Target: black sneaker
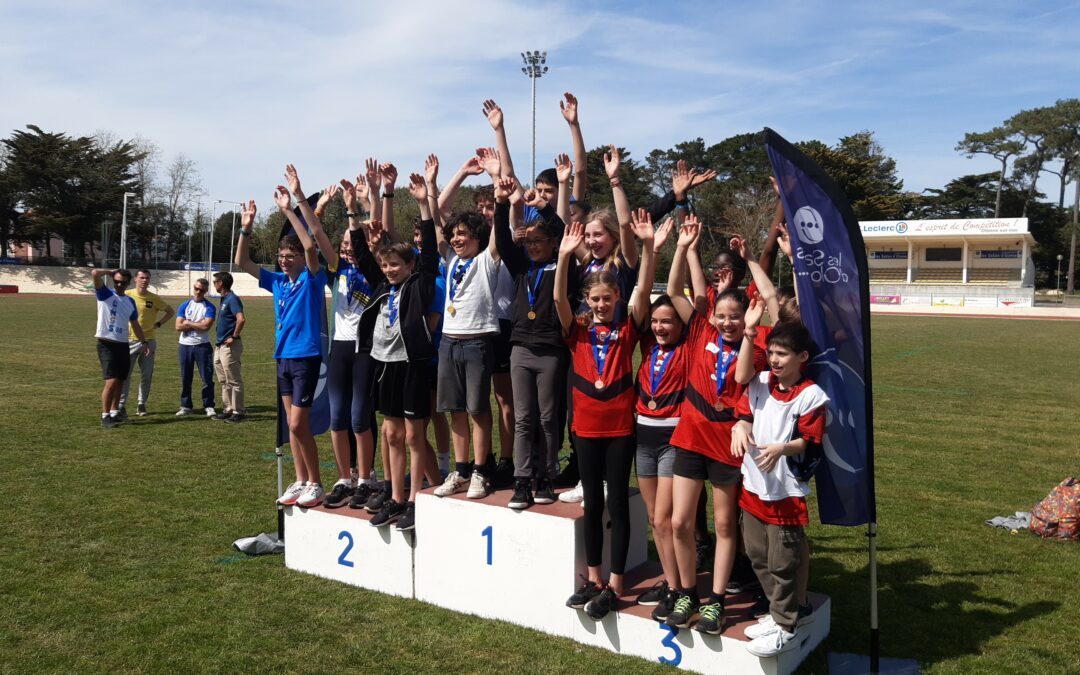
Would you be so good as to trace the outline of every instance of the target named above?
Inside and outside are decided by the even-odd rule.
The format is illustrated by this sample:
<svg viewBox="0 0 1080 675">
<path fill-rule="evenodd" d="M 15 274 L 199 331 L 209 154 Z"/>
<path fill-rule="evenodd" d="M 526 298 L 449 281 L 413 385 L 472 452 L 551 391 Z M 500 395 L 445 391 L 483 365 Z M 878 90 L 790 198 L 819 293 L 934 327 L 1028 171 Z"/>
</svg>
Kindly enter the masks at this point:
<svg viewBox="0 0 1080 675">
<path fill-rule="evenodd" d="M 686 628 L 698 615 L 700 604 L 698 599 L 687 594 L 679 593 L 673 609 L 668 616 L 665 623 L 670 627 L 677 628 Z"/>
<path fill-rule="evenodd" d="M 406 531 L 414 529 L 415 525 L 415 503 L 412 501 L 407 502 L 403 513 L 397 521 L 396 528 L 400 531 Z"/>
<path fill-rule="evenodd" d="M 231 415 L 227 418 L 222 421 L 232 424 L 239 423 L 243 421 L 245 416 L 241 412 L 233 411 Z"/>
<path fill-rule="evenodd" d="M 334 485 L 331 492 L 325 496 L 323 502 L 326 507 L 331 509 L 343 507 L 350 501 L 353 495 L 354 489 L 345 483 L 339 482 Z"/>
<path fill-rule="evenodd" d="M 651 606 L 659 604 L 668 594 L 668 585 L 666 580 L 661 580 L 655 584 L 650 588 L 638 596 L 636 601 L 638 605 Z"/>
<path fill-rule="evenodd" d="M 760 583 L 753 569 L 752 564 L 745 552 L 737 555 L 734 560 L 731 574 L 725 588 L 725 592 L 732 595 L 751 592 L 761 589 Z"/>
<path fill-rule="evenodd" d="M 219 412 L 212 416 L 212 419 L 219 421 L 224 421 L 228 419 L 232 415 L 232 411 L 223 409 L 221 412 Z"/>
<path fill-rule="evenodd" d="M 554 480 L 554 488 L 566 488 L 576 486 L 580 479 L 578 470 L 576 454 L 571 454 L 570 458 L 566 466 Z"/>
<path fill-rule="evenodd" d="M 611 610 L 615 608 L 617 601 L 617 596 L 609 585 L 605 584 L 599 594 L 585 605 L 584 610 L 587 615 L 592 619 L 596 621 L 602 620 Z"/>
<path fill-rule="evenodd" d="M 714 542 L 711 536 L 703 540 L 696 541 L 696 571 L 711 571 L 713 567 L 714 555 Z"/>
<path fill-rule="evenodd" d="M 372 513 L 378 513 L 382 510 L 384 506 L 391 498 L 391 486 L 387 483 L 372 489 L 370 496 L 364 507 L 367 512 Z"/>
<path fill-rule="evenodd" d="M 556 500 L 556 496 L 549 478 L 538 478 L 536 488 L 533 499 L 536 504 L 553 504 Z"/>
<path fill-rule="evenodd" d="M 141 417 L 147 416 L 148 412 L 145 404 L 139 403 L 137 409 L 137 415 Z"/>
<path fill-rule="evenodd" d="M 516 510 L 522 510 L 530 507 L 534 503 L 531 491 L 531 482 L 527 479 L 517 479 L 513 495 L 508 503 L 508 508 Z"/>
<path fill-rule="evenodd" d="M 354 509 L 364 509 L 367 502 L 370 498 L 372 493 L 372 485 L 360 482 L 354 490 L 349 503 L 349 508 Z"/>
<path fill-rule="evenodd" d="M 114 428 L 122 424 L 118 420 L 110 415 L 106 415 L 101 418 L 101 424 L 102 428 Z"/>
<path fill-rule="evenodd" d="M 678 597 L 678 593 L 673 589 L 668 588 L 665 595 L 656 606 L 651 614 L 652 619 L 662 623 L 666 621 L 670 614 L 674 609 L 676 601 Z"/>
<path fill-rule="evenodd" d="M 571 608 L 578 609 L 583 609 L 587 603 L 595 597 L 599 595 L 602 589 L 599 585 L 586 579 L 581 587 L 579 587 L 575 593 L 566 601 L 566 605 Z"/>
<path fill-rule="evenodd" d="M 505 489 L 515 484 L 513 459 L 506 457 L 500 459 L 491 474 L 490 481 L 493 489 Z"/>
<path fill-rule="evenodd" d="M 377 515 L 370 520 L 370 524 L 375 527 L 380 527 L 387 526 L 396 521 L 405 513 L 406 505 L 403 503 L 396 502 L 391 499 L 387 499 L 384 505 Z"/>
<path fill-rule="evenodd" d="M 809 601 L 798 606 L 797 622 L 797 626 L 801 627 L 814 621 L 814 610 L 812 605 Z"/>
<path fill-rule="evenodd" d="M 700 618 L 694 626 L 694 630 L 705 633 L 715 635 L 720 634 L 724 620 L 724 601 L 713 598 L 711 602 L 700 607 Z"/>
<path fill-rule="evenodd" d="M 121 406 L 118 410 L 116 418 L 120 423 L 126 423 L 129 419 L 125 407 Z"/>
</svg>

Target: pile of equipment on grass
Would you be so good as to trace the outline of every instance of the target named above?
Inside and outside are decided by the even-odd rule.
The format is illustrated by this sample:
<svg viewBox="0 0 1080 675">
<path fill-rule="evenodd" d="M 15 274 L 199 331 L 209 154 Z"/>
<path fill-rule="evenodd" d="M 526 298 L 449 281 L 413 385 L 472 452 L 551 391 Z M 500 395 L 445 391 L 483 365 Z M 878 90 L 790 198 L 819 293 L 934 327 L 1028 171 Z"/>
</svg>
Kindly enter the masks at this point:
<svg viewBox="0 0 1080 675">
<path fill-rule="evenodd" d="M 1045 539 L 1072 541 L 1080 540 L 1080 481 L 1070 476 L 1050 491 L 1046 498 L 1033 507 L 1029 530 Z"/>
</svg>

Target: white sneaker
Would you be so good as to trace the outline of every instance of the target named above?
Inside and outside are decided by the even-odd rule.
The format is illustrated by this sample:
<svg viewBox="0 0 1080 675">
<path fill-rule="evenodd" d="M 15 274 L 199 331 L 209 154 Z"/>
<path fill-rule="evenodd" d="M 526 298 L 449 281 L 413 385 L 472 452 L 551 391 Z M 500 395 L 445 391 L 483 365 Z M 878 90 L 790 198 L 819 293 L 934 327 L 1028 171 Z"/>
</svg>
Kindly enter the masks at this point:
<svg viewBox="0 0 1080 675">
<path fill-rule="evenodd" d="M 757 621 L 758 622 L 747 627 L 744 631 L 744 635 L 751 640 L 754 640 L 779 630 L 778 625 L 769 613 Z"/>
<path fill-rule="evenodd" d="M 277 501 L 277 503 L 286 506 L 290 506 L 296 503 L 299 497 L 303 494 L 306 487 L 304 483 L 297 481 L 289 485 Z"/>
<path fill-rule="evenodd" d="M 207 407 L 206 406 L 205 411 L 206 416 L 211 417 L 217 414 L 215 409 L 213 408 L 215 407 Z"/>
<path fill-rule="evenodd" d="M 178 417 L 191 415 L 193 411 L 192 412 L 192 408 L 182 407 L 174 414 Z"/>
<path fill-rule="evenodd" d="M 434 494 L 440 497 L 444 497 L 467 490 L 469 485 L 469 481 L 461 476 L 456 470 L 448 474 L 443 484 L 434 490 Z"/>
<path fill-rule="evenodd" d="M 759 637 L 747 643 L 747 650 L 752 654 L 760 658 L 768 658 L 777 656 L 782 653 L 797 649 L 800 643 L 797 631 L 789 632 L 779 628 L 775 631 Z"/>
<path fill-rule="evenodd" d="M 308 508 L 316 506 L 322 503 L 325 492 L 321 484 L 317 483 L 309 483 L 305 488 L 294 504 L 303 508 Z"/>
<path fill-rule="evenodd" d="M 467 497 L 470 499 L 479 499 L 488 496 L 488 482 L 480 472 L 474 470 L 468 489 Z"/>
<path fill-rule="evenodd" d="M 565 503 L 578 503 L 583 502 L 584 497 L 582 483 L 580 480 L 575 487 L 570 490 L 563 492 L 558 495 L 558 501 Z"/>
</svg>

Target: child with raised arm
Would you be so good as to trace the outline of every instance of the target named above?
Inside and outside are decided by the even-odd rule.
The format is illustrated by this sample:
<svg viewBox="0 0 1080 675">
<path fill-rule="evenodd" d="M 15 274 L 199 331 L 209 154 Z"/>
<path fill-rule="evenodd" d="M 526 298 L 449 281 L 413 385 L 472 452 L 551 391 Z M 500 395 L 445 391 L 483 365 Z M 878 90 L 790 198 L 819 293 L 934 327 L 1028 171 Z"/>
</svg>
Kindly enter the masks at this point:
<svg viewBox="0 0 1080 675">
<path fill-rule="evenodd" d="M 255 203 L 251 200 L 245 210 L 235 257 L 236 264 L 259 280 L 260 287 L 272 293 L 274 298 L 276 324 L 274 357 L 277 362 L 277 386 L 289 427 L 290 446 L 293 456 L 296 479 L 277 500 L 283 505 L 315 506 L 321 503 L 325 493 L 322 487 L 316 441 L 310 429 L 310 412 L 318 382 L 322 359 L 320 334 L 324 313 L 326 274 L 320 267 L 316 245 L 306 226 L 293 212 L 290 190 L 279 184 L 275 192 L 275 200 L 280 210 L 293 226 L 295 234 L 284 236 L 279 243 L 278 263 L 283 271 L 278 274 L 264 269 L 250 259 L 249 240 L 255 215 Z M 286 168 L 286 178 L 308 224 L 318 221 L 303 194 L 295 168 L 289 164 Z"/>
<path fill-rule="evenodd" d="M 525 202 L 537 209 L 541 217 L 526 229 L 524 250 L 514 244 L 510 229 L 510 200 L 516 186 L 514 178 L 501 178 L 496 184 L 495 198 L 494 236 L 498 255 L 514 279 L 511 368 L 515 403 L 514 492 L 507 506 L 516 510 L 526 509 L 534 503 L 549 504 L 555 501 L 553 484 L 558 468 L 558 454 L 561 442 L 559 409 L 565 392 L 565 375 L 568 355 L 553 302 L 554 277 L 557 246 L 565 227 L 552 208 L 531 189 L 524 194 Z M 535 495 L 532 490 L 534 477 L 536 481 Z M 568 276 L 576 280 L 576 273 Z"/>
<path fill-rule="evenodd" d="M 467 490 L 467 498 L 478 499 L 487 495 L 490 488 L 489 477 L 484 474 L 492 443 L 491 385 L 495 362 L 495 338 L 499 331 L 495 292 L 501 267 L 487 221 L 477 212 L 465 212 L 453 216 L 442 228 L 446 252 L 446 295 L 442 341 L 439 348 L 437 411 L 451 413 L 451 430 L 456 468 L 434 492 L 441 497 Z M 429 164 L 427 190 L 435 190 L 435 176 Z M 469 461 L 470 437 L 474 452 L 474 462 Z"/>
<path fill-rule="evenodd" d="M 749 359 L 763 368 L 765 354 L 758 348 L 740 351 L 743 341 L 744 317 L 748 304 L 745 294 L 737 289 L 726 290 L 719 295 L 707 317 L 695 312 L 693 305 L 684 295 L 687 250 L 697 244 L 700 225 L 694 216 L 689 216 L 681 228 L 669 279 L 668 294 L 681 318 L 690 328 L 686 345 L 691 361 L 685 398 L 680 408 L 680 418 L 670 441 L 676 449 L 674 465 L 672 525 L 679 578 L 678 598 L 666 621 L 669 626 L 686 628 L 700 612 L 701 618 L 694 629 L 713 634 L 721 632 L 724 615 L 724 595 L 736 549 L 736 517 L 741 458 L 732 455 L 730 433 L 735 421 L 734 408 L 744 388 L 734 378 L 736 360 Z M 712 484 L 716 541 L 711 598 L 702 606 L 696 587 L 695 514 L 705 479 Z"/>
<path fill-rule="evenodd" d="M 768 368 L 757 373 L 749 363 L 740 363 L 734 376 L 748 387 L 736 406 L 739 420 L 732 432 L 732 454 L 742 457 L 742 490 L 738 501 L 742 511 L 742 536 L 747 555 L 769 601 L 769 614 L 746 629 L 747 649 L 757 657 L 768 658 L 799 647 L 797 628 L 813 619 L 812 610 L 805 601 L 810 551 L 803 528 L 809 523 L 806 496 L 810 493 L 806 457 L 820 457 L 829 400 L 825 392 L 802 373 L 814 347 L 808 331 L 800 322 L 790 321 L 777 324 L 767 338 Z M 749 349 L 762 314 L 762 302 L 754 302 L 747 313 L 742 348 Z"/>
<path fill-rule="evenodd" d="M 635 393 L 633 383 L 633 354 L 640 328 L 649 313 L 649 294 L 655 271 L 652 222 L 643 217 L 633 220 L 634 233 L 643 242 L 642 269 L 628 314 L 619 320 L 615 311 L 621 297 L 618 281 L 612 273 L 603 270 L 586 276 L 582 288 L 590 310 L 576 316 L 568 295 L 568 279 L 573 257 L 584 236 L 584 226 L 577 222 L 566 229 L 559 250 L 554 289 L 555 306 L 571 356 L 571 388 L 575 413 L 572 426 L 584 494 L 584 537 L 588 575 L 583 585 L 567 600 L 568 607 L 583 609 L 590 618 L 599 621 L 615 607 L 622 590 L 630 533 L 628 486 L 635 449 L 633 438 Z M 608 487 L 606 504 L 611 523 L 611 578 L 606 584 L 601 577 L 604 529 L 605 479 Z"/>
<path fill-rule="evenodd" d="M 373 220 L 367 248 L 356 249 L 357 265 L 367 278 L 377 284 L 371 305 L 361 318 L 359 332 L 372 334 L 371 356 L 377 362 L 376 379 L 378 407 L 384 418 L 382 433 L 388 447 L 388 464 L 385 469 L 391 483 L 391 494 L 370 522 L 373 527 L 387 526 L 396 521 L 398 530 L 412 530 L 415 525 L 415 496 L 423 486 L 423 477 L 436 471 L 435 458 L 426 441 L 426 428 L 430 410 L 428 367 L 435 354 L 427 321 L 427 313 L 434 295 L 438 264 L 435 230 L 423 177 L 411 174 L 409 191 L 418 203 L 421 215 L 422 246 L 418 257 L 410 244 L 399 242 L 380 245 L 383 234 L 382 224 Z M 411 454 L 411 481 L 408 501 L 405 495 L 405 471 L 406 447 Z"/>
</svg>

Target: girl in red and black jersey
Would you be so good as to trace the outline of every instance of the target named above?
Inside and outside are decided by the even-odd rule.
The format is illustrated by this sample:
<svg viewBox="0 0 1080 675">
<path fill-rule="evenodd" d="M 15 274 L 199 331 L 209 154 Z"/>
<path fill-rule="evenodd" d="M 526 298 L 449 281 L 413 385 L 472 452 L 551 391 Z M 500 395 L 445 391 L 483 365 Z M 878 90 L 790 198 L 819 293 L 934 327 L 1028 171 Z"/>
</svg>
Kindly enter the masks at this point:
<svg viewBox="0 0 1080 675">
<path fill-rule="evenodd" d="M 669 296 L 663 294 L 651 305 L 650 330 L 641 336 L 641 361 L 637 378 L 636 467 L 639 487 L 646 505 L 655 543 L 664 574 L 664 579 L 639 597 L 638 604 L 658 606 L 653 612 L 654 620 L 665 620 L 673 607 L 674 599 L 671 590 L 680 586 L 671 527 L 673 470 L 675 450 L 670 441 L 677 423 L 687 381 L 688 361 L 684 342 L 685 325 Z"/>
<path fill-rule="evenodd" d="M 737 506 L 741 459 L 731 454 L 731 431 L 735 421 L 735 406 L 744 389 L 734 378 L 736 360 L 749 358 L 763 368 L 766 354 L 757 346 L 740 354 L 743 339 L 744 317 L 748 304 L 746 294 L 736 288 L 720 292 L 708 316 L 695 312 L 693 305 L 684 295 L 686 259 L 689 251 L 697 245 L 700 223 L 691 215 L 682 226 L 669 278 L 668 294 L 681 318 L 690 327 L 685 347 L 690 362 L 684 399 L 679 410 L 680 418 L 670 441 L 677 451 L 674 464 L 672 525 L 679 578 L 679 596 L 667 619 L 669 626 L 684 628 L 700 613 L 701 618 L 695 628 L 701 632 L 719 633 L 723 624 L 724 594 L 736 552 Z M 695 512 L 706 478 L 713 486 L 716 545 L 711 598 L 702 606 L 696 591 Z"/>
<path fill-rule="evenodd" d="M 583 281 L 583 291 L 590 310 L 579 316 L 574 315 L 567 292 L 568 274 L 574 252 L 583 240 L 584 226 L 577 222 L 566 228 L 559 250 L 554 289 L 555 306 L 571 356 L 572 366 L 570 375 L 574 420 L 571 429 L 578 452 L 578 464 L 584 492 L 584 534 L 588 574 L 586 582 L 567 602 L 568 606 L 584 610 L 593 619 L 600 620 L 612 609 L 623 590 L 623 577 L 629 544 L 629 477 L 635 449 L 633 441 L 635 392 L 633 382 L 633 351 L 638 338 L 639 326 L 648 314 L 648 297 L 655 273 L 652 222 L 644 210 L 639 210 L 632 220 L 633 233 L 643 242 L 642 267 L 627 318 L 617 321 L 615 309 L 621 298 L 618 280 L 607 270 L 591 274 Z M 611 576 L 609 584 L 601 579 L 604 527 L 604 480 L 608 484 L 607 507 L 611 522 Z"/>
</svg>

